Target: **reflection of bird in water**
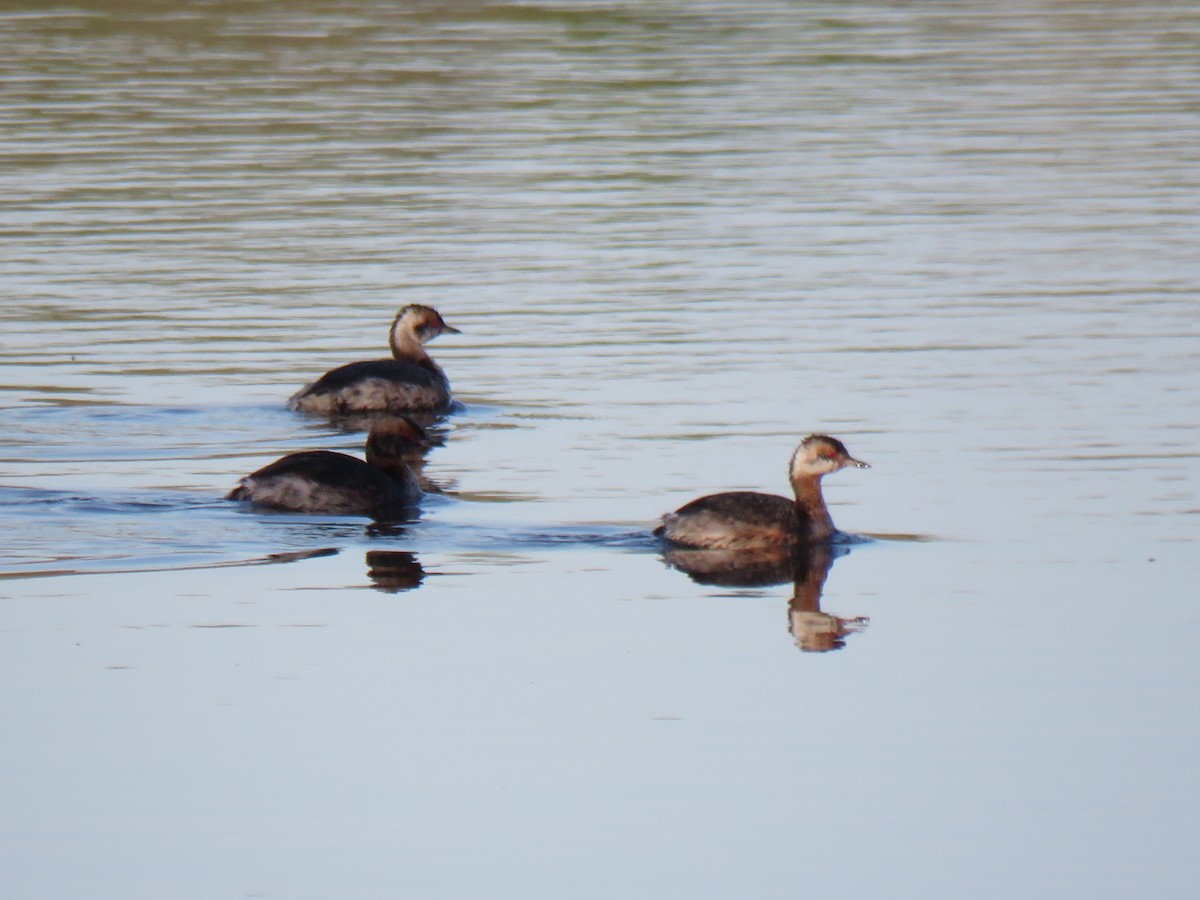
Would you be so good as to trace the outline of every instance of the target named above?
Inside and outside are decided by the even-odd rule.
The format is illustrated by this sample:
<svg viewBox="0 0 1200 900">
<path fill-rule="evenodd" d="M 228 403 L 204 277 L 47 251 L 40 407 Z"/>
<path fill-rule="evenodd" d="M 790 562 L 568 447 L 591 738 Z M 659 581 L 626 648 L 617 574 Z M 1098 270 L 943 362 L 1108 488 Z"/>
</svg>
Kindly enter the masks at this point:
<svg viewBox="0 0 1200 900">
<path fill-rule="evenodd" d="M 755 587 L 792 582 L 794 586 L 793 595 L 789 602 L 789 628 L 799 649 L 809 652 L 822 652 L 845 647 L 845 636 L 862 630 L 870 621 L 865 617 L 843 618 L 820 611 L 820 604 L 823 587 L 834 559 L 849 552 L 849 547 L 825 544 L 815 544 L 784 548 L 733 551 L 668 547 L 664 552 L 664 560 L 700 584 L 731 587 Z"/>
<path fill-rule="evenodd" d="M 808 548 L 765 548 L 754 550 L 715 550 L 667 545 L 663 552 L 663 560 L 673 568 L 683 571 L 695 582 L 706 585 L 734 587 L 757 587 L 786 583 L 794 580 L 797 566 L 807 567 Z"/>
<path fill-rule="evenodd" d="M 750 549 L 784 547 L 827 540 L 837 534 L 821 492 L 820 478 L 847 466 L 870 468 L 867 464 L 851 457 L 841 440 L 824 435 L 810 435 L 803 440 L 792 455 L 789 465 L 789 477 L 794 493 L 794 500 L 775 495 L 744 491 L 719 493 L 702 497 L 665 516 L 654 534 L 675 544 L 712 549 Z"/>
<path fill-rule="evenodd" d="M 378 421 L 366 440 L 366 461 L 345 454 L 321 450 L 292 453 L 247 476 L 227 495 L 227 499 L 252 502 L 261 506 L 306 513 L 345 514 L 370 514 L 377 517 L 386 517 L 416 505 L 423 493 L 408 461 L 419 458 L 429 445 L 424 430 L 409 418 L 401 416 Z"/>
<path fill-rule="evenodd" d="M 368 551 L 366 555 L 367 573 L 377 589 L 393 593 L 415 589 L 422 584 L 425 573 L 415 554 L 407 551 Z"/>
<path fill-rule="evenodd" d="M 403 307 L 394 319 L 388 338 L 393 358 L 350 363 L 331 370 L 293 395 L 288 402 L 290 408 L 298 411 L 331 415 L 360 412 L 444 411 L 451 406 L 450 385 L 443 371 L 426 352 L 423 345 L 443 333 L 462 333 L 457 329 L 447 325 L 439 313 L 430 307 L 416 304 Z"/>
<path fill-rule="evenodd" d="M 809 652 L 824 652 L 844 648 L 846 636 L 864 629 L 869 623 L 869 619 L 861 616 L 848 619 L 822 612 L 820 606 L 822 590 L 834 557 L 831 546 L 818 545 L 811 548 L 807 568 L 796 568 L 793 596 L 789 602 L 789 628 L 799 649 Z"/>
</svg>

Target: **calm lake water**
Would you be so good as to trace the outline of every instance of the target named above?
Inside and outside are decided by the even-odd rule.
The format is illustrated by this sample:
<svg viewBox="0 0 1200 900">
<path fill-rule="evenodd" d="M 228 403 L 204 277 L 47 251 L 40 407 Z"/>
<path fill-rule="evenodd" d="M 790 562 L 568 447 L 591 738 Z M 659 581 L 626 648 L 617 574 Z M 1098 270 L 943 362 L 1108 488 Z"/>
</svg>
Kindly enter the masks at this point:
<svg viewBox="0 0 1200 900">
<path fill-rule="evenodd" d="M 7 5 L 0 14 L 0 292 L 0 894 L 16 898 L 1191 897 L 1197 883 L 1200 512 L 1200 11 L 1194 3 L 512 3 L 243 3 Z M 361 450 L 363 434 L 286 411 L 289 393 L 337 363 L 384 355 L 390 317 L 409 302 L 431 303 L 462 331 L 431 344 L 464 407 L 443 421 L 425 473 L 444 487 L 411 523 L 260 513 L 221 501 L 238 477 L 293 449 Z M 861 539 L 785 582 L 750 587 L 691 576 L 667 563 L 647 533 L 660 514 L 713 489 L 787 490 L 785 464 L 800 436 L 834 433 L 873 468 L 840 472 L 825 482 L 835 522 Z"/>
</svg>

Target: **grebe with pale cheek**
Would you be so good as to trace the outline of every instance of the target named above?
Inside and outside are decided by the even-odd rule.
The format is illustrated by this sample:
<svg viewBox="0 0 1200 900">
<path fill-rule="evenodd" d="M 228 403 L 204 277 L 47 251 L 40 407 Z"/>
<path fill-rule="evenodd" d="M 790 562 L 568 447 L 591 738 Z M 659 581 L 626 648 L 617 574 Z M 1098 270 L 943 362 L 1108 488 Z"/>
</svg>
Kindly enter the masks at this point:
<svg viewBox="0 0 1200 900">
<path fill-rule="evenodd" d="M 333 369 L 292 396 L 288 402 L 290 408 L 297 411 L 330 415 L 362 413 L 417 411 L 442 412 L 451 406 L 450 384 L 444 373 L 422 346 L 443 333 L 459 334 L 459 330 L 446 324 L 441 315 L 431 307 L 415 304 L 403 307 L 393 321 L 388 340 L 393 358 L 355 362 Z"/>
<path fill-rule="evenodd" d="M 851 457 L 842 441 L 826 435 L 810 435 L 803 440 L 792 455 L 789 465 L 789 479 L 793 489 L 794 501 L 781 496 L 745 491 L 719 493 L 702 497 L 665 516 L 654 534 L 672 543 L 690 547 L 714 549 L 759 549 L 828 541 L 837 534 L 822 494 L 820 478 L 848 466 L 869 468 L 868 464 Z"/>
</svg>

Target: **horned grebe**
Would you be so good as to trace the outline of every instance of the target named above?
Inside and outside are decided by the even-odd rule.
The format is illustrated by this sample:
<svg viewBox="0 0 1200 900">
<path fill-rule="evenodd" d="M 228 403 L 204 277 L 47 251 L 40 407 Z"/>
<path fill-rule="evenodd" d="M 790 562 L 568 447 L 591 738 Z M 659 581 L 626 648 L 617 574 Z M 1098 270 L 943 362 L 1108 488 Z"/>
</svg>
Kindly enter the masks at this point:
<svg viewBox="0 0 1200 900">
<path fill-rule="evenodd" d="M 431 307 L 413 304 L 401 308 L 391 326 L 389 342 L 393 358 L 355 362 L 333 369 L 292 396 L 287 403 L 291 409 L 304 412 L 335 414 L 360 412 L 443 411 L 451 405 L 450 386 L 445 374 L 426 352 L 423 345 L 443 333 L 459 334 L 459 330 L 446 324 L 440 314 Z"/>
<path fill-rule="evenodd" d="M 825 541 L 837 534 L 821 493 L 820 479 L 825 475 L 850 465 L 869 469 L 868 464 L 852 458 L 840 440 L 824 435 L 811 435 L 803 439 L 792 456 L 789 465 L 789 476 L 795 497 L 795 501 L 779 496 L 745 491 L 720 493 L 702 497 L 665 516 L 654 534 L 673 543 L 692 547 L 716 549 L 747 549 L 777 547 Z"/>
<path fill-rule="evenodd" d="M 366 441 L 366 461 L 341 453 L 321 450 L 292 453 L 247 476 L 227 495 L 226 499 L 251 502 L 272 508 L 309 513 L 344 514 L 369 514 L 416 505 L 422 494 L 417 478 L 406 461 L 421 454 L 429 445 L 424 429 L 404 416 L 376 422 Z"/>
</svg>

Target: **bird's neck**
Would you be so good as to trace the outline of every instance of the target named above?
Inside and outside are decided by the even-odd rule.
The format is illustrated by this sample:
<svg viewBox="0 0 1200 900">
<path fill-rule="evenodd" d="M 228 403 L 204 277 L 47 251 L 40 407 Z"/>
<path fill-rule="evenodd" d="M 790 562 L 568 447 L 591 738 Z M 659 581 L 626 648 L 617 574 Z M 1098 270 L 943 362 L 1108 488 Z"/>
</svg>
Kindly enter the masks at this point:
<svg viewBox="0 0 1200 900">
<path fill-rule="evenodd" d="M 367 454 L 367 463 L 385 472 L 397 480 L 403 480 L 407 478 L 411 470 L 409 465 L 403 458 L 377 454 Z"/>
<path fill-rule="evenodd" d="M 796 503 L 809 523 L 809 537 L 814 540 L 826 540 L 836 532 L 823 497 L 819 476 L 803 476 L 793 480 Z"/>
<path fill-rule="evenodd" d="M 393 330 L 389 341 L 392 354 L 395 359 L 423 363 L 430 359 L 422 344 L 413 333 L 407 331 Z"/>
</svg>

